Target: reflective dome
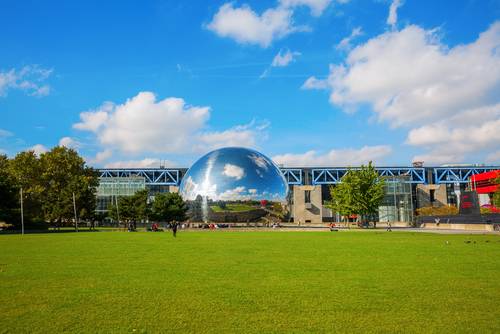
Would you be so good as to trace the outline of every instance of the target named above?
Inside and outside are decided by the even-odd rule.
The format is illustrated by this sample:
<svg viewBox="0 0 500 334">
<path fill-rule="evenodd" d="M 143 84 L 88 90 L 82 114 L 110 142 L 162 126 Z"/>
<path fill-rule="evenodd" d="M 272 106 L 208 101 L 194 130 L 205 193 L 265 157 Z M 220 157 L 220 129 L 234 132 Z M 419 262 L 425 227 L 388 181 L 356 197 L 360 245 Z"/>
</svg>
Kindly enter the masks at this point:
<svg viewBox="0 0 500 334">
<path fill-rule="evenodd" d="M 249 212 L 260 210 L 261 216 L 278 211 L 283 212 L 288 197 L 288 185 L 280 170 L 269 158 L 254 150 L 235 147 L 229 147 L 216 150 L 207 154 L 194 163 L 184 176 L 181 183 L 179 191 L 181 195 L 188 203 L 190 207 L 190 215 L 192 219 L 205 221 L 209 220 L 238 221 L 242 220 L 251 221 L 257 219 L 258 214 L 249 216 Z M 247 216 L 242 218 L 237 215 L 242 214 Z M 224 218 L 218 217 L 224 214 Z"/>
</svg>

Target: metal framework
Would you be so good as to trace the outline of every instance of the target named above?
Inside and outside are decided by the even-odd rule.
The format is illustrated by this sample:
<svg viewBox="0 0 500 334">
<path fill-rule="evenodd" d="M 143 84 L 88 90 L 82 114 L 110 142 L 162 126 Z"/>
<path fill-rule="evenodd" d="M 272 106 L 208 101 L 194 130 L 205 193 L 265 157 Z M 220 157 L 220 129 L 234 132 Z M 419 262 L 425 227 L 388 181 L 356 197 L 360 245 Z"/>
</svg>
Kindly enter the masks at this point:
<svg viewBox="0 0 500 334">
<path fill-rule="evenodd" d="M 302 185 L 302 169 L 294 169 L 282 168 L 281 171 L 283 174 L 286 180 L 289 185 Z"/>
<path fill-rule="evenodd" d="M 171 185 L 175 186 L 180 184 L 180 169 L 99 169 L 100 177 L 132 177 L 137 176 L 144 177 L 146 185 Z"/>
<path fill-rule="evenodd" d="M 467 183 L 469 178 L 473 175 L 493 170 L 499 170 L 500 166 L 484 166 L 480 167 L 425 167 L 420 168 L 414 167 L 375 167 L 380 176 L 409 176 L 407 183 L 418 184 L 434 183 L 435 184 L 458 183 Z M 166 185 L 179 186 L 183 169 L 141 168 L 123 169 L 115 168 L 113 169 L 99 169 L 99 177 L 132 177 L 137 176 L 144 177 L 146 185 Z M 334 184 L 339 183 L 341 179 L 349 169 L 345 167 L 338 168 L 334 167 L 332 168 L 280 168 L 289 185 L 300 185 L 304 184 L 303 173 L 311 171 L 311 185 Z M 427 172 L 431 172 L 433 176 L 432 180 L 426 177 Z M 354 171 L 360 167 L 355 167 Z"/>
<path fill-rule="evenodd" d="M 494 170 L 499 170 L 500 168 L 499 166 L 486 166 L 482 167 L 435 167 L 433 172 L 434 176 L 434 181 L 436 184 L 457 183 L 468 183 L 468 179 L 473 175 Z"/>
<path fill-rule="evenodd" d="M 399 167 L 377 167 L 376 170 L 380 176 L 409 176 L 409 183 L 421 184 L 426 183 L 425 168 Z M 312 185 L 331 184 L 335 184 L 339 183 L 342 177 L 346 174 L 349 169 L 347 168 L 322 168 L 318 169 L 312 169 Z M 361 168 L 350 168 L 354 170 L 358 170 Z"/>
</svg>

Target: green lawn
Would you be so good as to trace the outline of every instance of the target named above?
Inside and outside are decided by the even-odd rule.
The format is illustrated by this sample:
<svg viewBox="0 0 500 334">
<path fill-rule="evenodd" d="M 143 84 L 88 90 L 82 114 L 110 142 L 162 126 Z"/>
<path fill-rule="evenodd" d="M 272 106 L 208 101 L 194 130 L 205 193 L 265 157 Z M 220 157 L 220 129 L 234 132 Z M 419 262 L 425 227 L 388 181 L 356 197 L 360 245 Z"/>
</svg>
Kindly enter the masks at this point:
<svg viewBox="0 0 500 334">
<path fill-rule="evenodd" d="M 500 235 L 444 235 L 398 232 L 232 232 L 222 231 L 180 232 L 175 240 L 170 233 L 83 232 L 79 233 L 54 233 L 30 235 L 0 235 L 0 333 L 116 332 L 147 333 L 176 331 L 183 332 L 297 333 L 302 332 L 405 332 L 453 332 L 500 333 Z"/>
<path fill-rule="evenodd" d="M 211 209 L 215 212 L 240 212 L 254 210 L 260 208 L 257 206 L 253 206 L 248 204 L 240 203 L 228 203 L 230 204 L 226 204 L 226 206 L 224 209 L 217 205 L 210 206 Z"/>
</svg>

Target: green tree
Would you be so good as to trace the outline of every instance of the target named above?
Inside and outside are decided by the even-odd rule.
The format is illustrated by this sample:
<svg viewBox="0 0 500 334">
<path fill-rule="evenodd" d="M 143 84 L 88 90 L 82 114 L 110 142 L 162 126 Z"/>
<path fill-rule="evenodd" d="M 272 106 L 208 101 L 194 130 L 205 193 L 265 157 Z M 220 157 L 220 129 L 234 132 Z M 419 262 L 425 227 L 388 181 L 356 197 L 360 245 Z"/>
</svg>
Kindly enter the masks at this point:
<svg viewBox="0 0 500 334">
<path fill-rule="evenodd" d="M 113 219 L 117 221 L 120 217 L 120 221 L 129 222 L 134 222 L 143 221 L 148 219 L 151 213 L 151 206 L 149 202 L 149 193 L 147 189 L 137 191 L 134 195 L 130 196 L 123 196 L 118 198 L 118 210 L 114 201 L 108 207 L 108 216 Z"/>
<path fill-rule="evenodd" d="M 18 215 L 19 207 L 19 191 L 14 178 L 9 172 L 9 161 L 5 155 L 0 155 L 0 221 L 4 221 L 8 223 L 17 225 L 19 221 Z"/>
<path fill-rule="evenodd" d="M 174 220 L 178 221 L 182 221 L 186 220 L 187 207 L 184 201 L 181 196 L 177 193 L 163 193 L 155 196 L 155 200 L 152 204 L 152 216 L 154 220 L 159 221 L 164 221 L 169 222 Z"/>
<path fill-rule="evenodd" d="M 328 202 L 326 206 L 342 215 L 348 215 L 357 214 L 361 216 L 361 221 L 365 221 L 369 216 L 378 212 L 378 208 L 384 196 L 385 181 L 379 177 L 377 172 L 371 162 L 367 166 L 363 165 L 358 170 L 349 169 L 346 174 L 342 177 L 341 182 L 334 187 L 330 187 L 330 191 L 332 200 Z"/>
<path fill-rule="evenodd" d="M 8 171 L 14 180 L 17 187 L 22 188 L 23 192 L 23 209 L 25 221 L 29 222 L 36 221 L 43 221 L 42 206 L 42 202 L 44 194 L 44 187 L 41 178 L 42 170 L 40 161 L 34 152 L 34 151 L 19 152 L 14 158 L 8 161 Z"/>
<path fill-rule="evenodd" d="M 90 219 L 95 211 L 96 199 L 96 189 L 98 185 L 98 180 L 97 173 L 91 168 L 86 166 L 84 161 L 75 150 L 64 147 L 54 147 L 51 151 L 41 154 L 40 159 L 41 168 L 42 172 L 40 176 L 41 183 L 44 189 L 42 199 L 42 210 L 45 220 L 60 227 L 63 224 L 69 224 L 74 219 L 73 194 L 75 195 L 75 199 L 78 218 Z"/>
</svg>

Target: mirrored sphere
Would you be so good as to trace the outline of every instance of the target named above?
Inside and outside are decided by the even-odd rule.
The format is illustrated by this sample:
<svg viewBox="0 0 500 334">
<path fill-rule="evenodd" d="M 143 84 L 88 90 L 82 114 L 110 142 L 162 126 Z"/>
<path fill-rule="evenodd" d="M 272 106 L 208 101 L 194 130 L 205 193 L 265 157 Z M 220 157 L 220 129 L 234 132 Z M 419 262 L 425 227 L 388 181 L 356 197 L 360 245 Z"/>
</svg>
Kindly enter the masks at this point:
<svg viewBox="0 0 500 334">
<path fill-rule="evenodd" d="M 248 222 L 259 215 L 249 215 L 249 212 L 259 211 L 261 215 L 268 214 L 280 215 L 285 209 L 288 193 L 288 185 L 280 170 L 269 158 L 254 150 L 235 147 L 227 147 L 210 152 L 195 162 L 183 177 L 179 191 L 182 197 L 188 202 L 192 219 L 205 221 L 210 220 L 245 220 L 245 217 L 238 217 L 238 214 L 245 216 Z"/>
</svg>

